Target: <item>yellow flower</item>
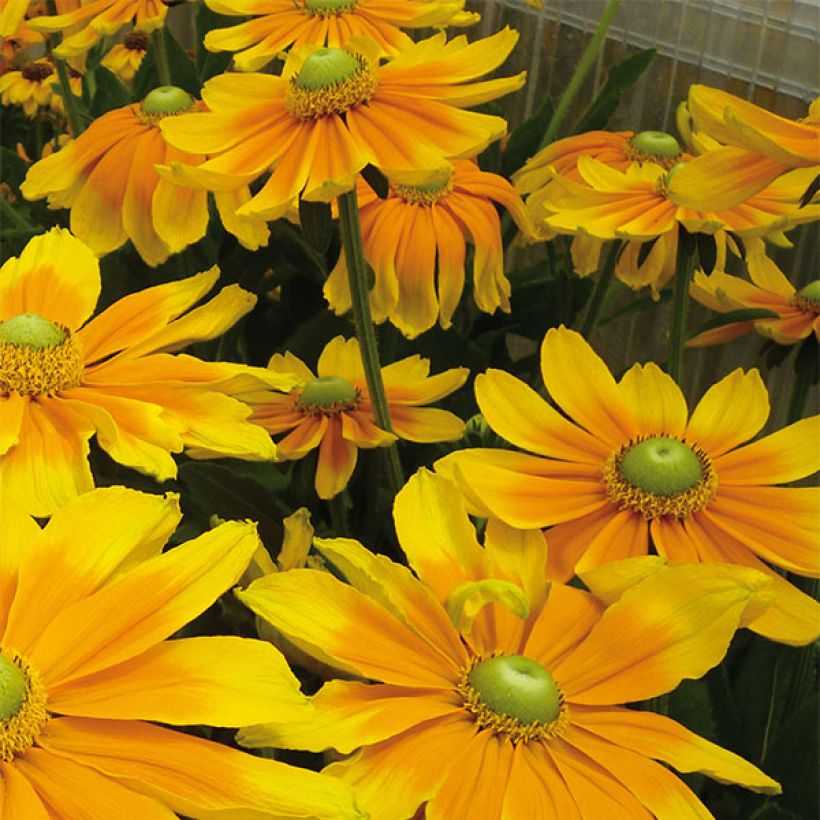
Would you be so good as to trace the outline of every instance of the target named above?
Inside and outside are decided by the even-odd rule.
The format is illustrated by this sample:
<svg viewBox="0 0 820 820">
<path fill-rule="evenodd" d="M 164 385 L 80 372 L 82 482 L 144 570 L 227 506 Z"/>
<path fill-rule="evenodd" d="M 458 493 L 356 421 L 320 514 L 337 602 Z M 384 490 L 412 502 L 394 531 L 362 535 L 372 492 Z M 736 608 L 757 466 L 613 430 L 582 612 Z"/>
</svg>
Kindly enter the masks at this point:
<svg viewBox="0 0 820 820">
<path fill-rule="evenodd" d="M 463 385 L 469 373 L 468 368 L 455 368 L 429 377 L 430 362 L 416 355 L 381 368 L 385 391 L 395 435 L 378 428 L 368 393 L 357 340 L 337 336 L 326 345 L 318 361 L 316 375 L 299 359 L 290 353 L 273 355 L 267 367 L 271 372 L 295 385 L 291 392 L 256 392 L 239 395 L 241 399 L 253 408 L 252 420 L 274 434 L 291 431 L 278 442 L 279 458 L 292 460 L 304 458 L 312 449 L 319 448 L 315 487 L 320 498 L 330 499 L 346 487 L 355 467 L 359 448 L 389 446 L 398 438 L 421 443 L 456 440 L 464 434 L 464 423 L 449 411 L 421 406 L 442 399 Z"/>
<path fill-rule="evenodd" d="M 533 231 L 523 204 L 510 184 L 500 176 L 481 171 L 473 161 L 455 161 L 453 168 L 436 181 L 425 185 L 406 185 L 392 179 L 387 199 L 381 200 L 362 179 L 357 186 L 365 257 L 375 271 L 375 284 L 369 295 L 374 319 L 379 324 L 388 319 L 410 339 L 429 329 L 438 320 L 442 328 L 448 328 L 464 287 L 466 247 L 468 239 L 474 246 L 473 266 L 474 300 L 481 310 L 491 314 L 499 307 L 507 313 L 510 309 L 510 285 L 504 273 L 500 220 L 494 202 L 504 205 L 522 230 L 531 235 Z M 346 264 L 342 253 L 323 290 L 334 312 L 342 314 L 351 308 L 351 302 Z"/>
<path fill-rule="evenodd" d="M 273 459 L 277 453 L 265 431 L 248 421 L 249 409 L 225 392 L 256 385 L 288 388 L 292 382 L 263 369 L 228 363 L 203 362 L 191 356 L 171 354 L 191 343 L 219 336 L 252 308 L 256 297 L 232 284 L 206 304 L 187 312 L 211 290 L 219 276 L 218 269 L 125 296 L 89 321 L 101 289 L 98 261 L 87 247 L 62 228 L 31 239 L 19 258 L 10 258 L 0 270 L 0 496 L 7 496 L 36 516 L 47 515 L 74 496 L 92 488 L 93 482 L 87 461 L 90 437 L 96 433 L 98 445 L 118 462 L 165 481 L 177 475 L 173 454 L 185 449 L 193 457 L 217 455 L 254 459 Z"/>
<path fill-rule="evenodd" d="M 33 119 L 41 109 L 48 110 L 61 114 L 66 113 L 61 95 L 53 91 L 52 84 L 58 82 L 56 72 L 50 60 L 44 58 L 27 63 L 20 70 L 10 71 L 0 75 L 0 100 L 3 105 L 20 105 L 28 117 Z M 77 96 L 82 95 L 82 77 L 76 74 L 70 80 L 71 91 Z"/>
<path fill-rule="evenodd" d="M 129 83 L 133 80 L 146 54 L 150 40 L 146 33 L 139 31 L 132 31 L 124 38 L 123 42 L 115 45 L 102 60 L 102 65 L 110 70 L 124 82 Z"/>
<path fill-rule="evenodd" d="M 317 540 L 317 547 L 351 586 L 326 572 L 307 569 L 269 575 L 236 594 L 244 603 L 291 638 L 330 655 L 348 679 L 328 681 L 313 698 L 314 718 L 273 722 L 239 731 L 241 744 L 335 751 L 349 756 L 323 770 L 353 786 L 361 806 L 375 820 L 423 816 L 430 820 L 509 820 L 709 817 L 708 811 L 683 782 L 655 760 L 766 793 L 779 793 L 779 785 L 746 761 L 696 735 L 668 717 L 621 706 L 670 691 L 684 678 L 698 678 L 721 660 L 734 630 L 764 605 L 766 579 L 749 569 L 723 566 L 614 566 L 585 576 L 592 590 L 605 589 L 607 606 L 589 592 L 545 581 L 546 547 L 540 533 L 515 531 L 496 521 L 489 522 L 482 547 L 453 486 L 422 471 L 396 496 L 395 521 L 399 541 L 417 575 L 349 539 Z"/>
<path fill-rule="evenodd" d="M 746 260 L 751 283 L 717 269 L 710 276 L 696 270 L 689 294 L 697 301 L 713 310 L 723 313 L 739 309 L 765 309 L 778 314 L 778 318 L 768 318 L 729 323 L 713 330 L 705 331 L 688 342 L 688 346 L 696 347 L 722 343 L 733 340 L 754 331 L 785 345 L 794 345 L 814 333 L 820 342 L 820 283 L 816 280 L 797 291 L 766 253 L 762 244 L 747 252 Z"/>
<path fill-rule="evenodd" d="M 160 178 L 154 169 L 155 164 L 181 161 L 196 163 L 198 159 L 167 145 L 160 129 L 161 121 L 182 111 L 202 106 L 183 90 L 165 85 L 150 92 L 142 102 L 113 110 L 96 119 L 80 137 L 55 154 L 40 161 L 30 168 L 21 188 L 23 195 L 31 200 L 47 197 L 52 208 L 71 208 L 71 230 L 99 256 L 117 249 L 129 239 L 147 264 L 155 266 L 205 236 L 209 219 L 207 192 L 184 188 Z M 235 211 L 251 194 L 240 180 L 231 188 L 216 192 L 215 199 L 223 224 L 246 248 L 255 249 L 267 243 L 269 232 L 262 221 L 236 216 Z"/>
<path fill-rule="evenodd" d="M 105 488 L 88 493 L 57 510 L 43 531 L 30 519 L 8 508 L 0 521 L 3 560 L 0 564 L 0 778 L 4 793 L 3 818 L 26 820 L 49 817 L 172 818 L 179 814 L 194 818 L 222 816 L 270 818 L 295 817 L 358 818 L 350 790 L 337 780 L 261 758 L 165 727 L 199 725 L 238 727 L 265 720 L 309 715 L 311 707 L 280 653 L 268 643 L 230 636 L 169 639 L 236 583 L 259 542 L 252 524 L 231 522 L 162 554 L 162 548 L 181 518 L 177 498 L 143 494 L 124 488 Z"/>
<path fill-rule="evenodd" d="M 43 33 L 64 32 L 62 41 L 53 51 L 58 58 L 76 57 L 84 54 L 102 38 L 116 34 L 123 26 L 133 23 L 137 31 L 150 32 L 163 26 L 168 6 L 160 0 L 89 0 L 78 8 L 55 16 L 43 16 L 30 21 L 31 27 Z"/>
<path fill-rule="evenodd" d="M 275 220 L 286 213 L 298 195 L 307 200 L 329 201 L 354 187 L 357 173 L 370 163 L 387 172 L 411 172 L 423 183 L 432 175 L 450 169 L 449 158 L 472 156 L 505 133 L 507 123 L 500 117 L 461 110 L 467 106 L 491 100 L 523 86 L 525 74 L 470 84 L 472 79 L 492 71 L 505 59 L 517 41 L 518 34 L 506 28 L 494 36 L 468 44 L 463 36 L 448 42 L 442 33 L 415 44 L 382 66 L 375 42 L 362 37 L 349 41 L 345 49 L 306 47 L 289 55 L 282 76 L 224 74 L 207 82 L 202 95 L 211 112 L 168 118 L 161 125 L 168 143 L 191 153 L 212 155 L 196 168 L 178 165 L 163 172 L 182 184 L 220 189 L 245 184 L 272 170 L 262 189 L 237 212 Z"/>
<path fill-rule="evenodd" d="M 647 554 L 651 542 L 658 554 L 672 561 L 717 561 L 751 566 L 773 577 L 774 606 L 750 627 L 775 640 L 801 645 L 815 639 L 820 632 L 820 606 L 767 567 L 760 558 L 796 573 L 820 576 L 817 533 L 820 529 L 820 489 L 779 487 L 820 470 L 820 416 L 804 419 L 748 445 L 770 415 L 767 392 L 756 369 L 744 374 L 739 368 L 709 389 L 689 416 L 684 396 L 672 379 L 653 364 L 632 366 L 617 384 L 603 362 L 578 333 L 562 328 L 548 331 L 541 350 L 541 368 L 545 386 L 565 418 L 523 382 L 500 370 L 490 370 L 476 378 L 476 397 L 483 416 L 500 437 L 535 455 L 494 449 L 456 451 L 438 463 L 437 469 L 456 479 L 476 509 L 522 528 L 549 526 L 550 576 L 560 581 L 613 560 Z"/>
<path fill-rule="evenodd" d="M 207 0 L 208 7 L 220 14 L 253 18 L 238 25 L 206 33 L 204 44 L 211 51 L 238 51 L 233 62 L 240 71 L 255 71 L 261 69 L 284 50 L 305 45 L 328 46 L 341 49 L 352 37 L 364 36 L 373 38 L 383 55 L 394 55 L 412 46 L 412 39 L 400 29 L 453 25 L 472 25 L 481 15 L 463 12 L 464 0 L 272 0 Z"/>
<path fill-rule="evenodd" d="M 806 118 L 800 121 L 789 120 L 721 90 L 702 85 L 692 85 L 689 92 L 688 111 L 696 128 L 726 145 L 705 153 L 690 165 L 675 179 L 670 188 L 681 203 L 693 208 L 722 210 L 733 207 L 764 188 L 790 168 L 813 168 L 814 175 L 820 173 L 820 97 L 811 104 Z"/>
</svg>

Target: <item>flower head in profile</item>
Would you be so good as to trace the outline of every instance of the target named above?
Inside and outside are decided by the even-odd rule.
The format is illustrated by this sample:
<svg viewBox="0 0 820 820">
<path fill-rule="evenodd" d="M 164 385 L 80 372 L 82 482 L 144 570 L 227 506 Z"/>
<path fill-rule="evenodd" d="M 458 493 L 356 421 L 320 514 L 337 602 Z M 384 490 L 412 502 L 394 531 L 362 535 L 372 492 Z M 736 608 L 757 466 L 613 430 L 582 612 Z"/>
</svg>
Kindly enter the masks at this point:
<svg viewBox="0 0 820 820">
<path fill-rule="evenodd" d="M 481 171 L 473 161 L 455 161 L 453 168 L 436 181 L 422 185 L 403 184 L 392 179 L 387 199 L 381 200 L 362 179 L 357 186 L 365 257 L 375 272 L 375 284 L 370 296 L 373 318 L 378 324 L 388 319 L 408 337 L 413 338 L 433 326 L 436 321 L 445 329 L 450 326 L 464 286 L 467 241 L 474 245 L 473 266 L 474 300 L 481 310 L 491 314 L 497 309 L 510 310 L 510 284 L 504 273 L 501 225 L 494 203 L 504 205 L 523 232 L 532 235 L 532 229 L 523 204 L 511 185 L 500 176 Z M 324 293 L 332 309 L 341 314 L 350 309 L 351 303 L 345 258 L 341 253 L 337 266 L 326 282 Z"/>
<path fill-rule="evenodd" d="M 207 0 L 208 7 L 220 14 L 253 18 L 234 26 L 208 31 L 203 44 L 211 51 L 235 51 L 234 65 L 241 71 L 257 71 L 286 49 L 309 45 L 342 48 L 351 37 L 365 36 L 374 40 L 384 55 L 394 55 L 411 46 L 413 41 L 402 29 L 474 24 L 480 15 L 463 11 L 464 0 L 272 0 Z"/>
<path fill-rule="evenodd" d="M 113 46 L 103 59 L 101 64 L 110 70 L 124 82 L 129 83 L 133 80 L 147 52 L 150 40 L 147 33 L 139 31 L 132 31 L 119 43 Z"/>
<path fill-rule="evenodd" d="M 149 495 L 120 487 L 94 490 L 57 510 L 42 531 L 29 517 L 9 508 L 0 513 L 0 776 L 4 791 L 3 817 L 31 820 L 48 817 L 207 818 L 218 816 L 273 818 L 359 818 L 350 789 L 337 780 L 261 758 L 167 727 L 196 725 L 235 727 L 309 714 L 311 707 L 280 653 L 267 642 L 227 636 L 168 639 L 211 605 L 238 580 L 259 542 L 252 523 L 230 522 L 164 553 L 163 547 L 181 519 L 177 498 Z"/>
<path fill-rule="evenodd" d="M 804 119 L 796 121 L 774 114 L 750 102 L 718 89 L 703 85 L 695 84 L 689 87 L 688 112 L 695 127 L 724 145 L 701 155 L 676 178 L 670 187 L 676 198 L 688 207 L 700 209 L 722 210 L 734 207 L 764 188 L 789 169 L 804 168 L 812 170 L 814 175 L 820 174 L 820 98 L 813 101 Z"/>
<path fill-rule="evenodd" d="M 647 554 L 651 544 L 659 555 L 676 562 L 727 562 L 753 567 L 773 577 L 774 605 L 750 628 L 773 639 L 795 644 L 812 642 L 820 631 L 820 606 L 762 563 L 766 561 L 803 575 L 820 576 L 817 533 L 820 528 L 820 489 L 777 486 L 810 476 L 820 468 L 820 415 L 805 419 L 749 444 L 769 418 L 769 397 L 757 370 L 736 370 L 709 389 L 690 415 L 680 387 L 654 364 L 632 366 L 618 383 L 581 335 L 563 328 L 549 330 L 541 348 L 541 370 L 546 388 L 564 416 L 528 386 L 504 371 L 490 370 L 476 378 L 476 396 L 482 414 L 498 435 L 529 453 L 492 449 L 457 451 L 437 463 L 437 470 L 456 479 L 475 510 L 521 528 L 546 527 L 550 551 L 550 576 L 561 581 L 611 561 Z"/>
<path fill-rule="evenodd" d="M 154 267 L 205 236 L 209 219 L 207 192 L 181 187 L 159 177 L 154 168 L 155 164 L 179 161 L 197 162 L 197 158 L 187 155 L 166 143 L 160 129 L 160 122 L 183 111 L 202 107 L 187 92 L 172 86 L 162 86 L 151 91 L 142 102 L 113 110 L 96 119 L 80 137 L 58 152 L 31 166 L 21 188 L 24 197 L 32 200 L 47 197 L 51 208 L 71 208 L 71 230 L 99 256 L 114 251 L 130 239 L 145 262 Z M 269 234 L 266 226 L 260 220 L 236 216 L 235 210 L 251 196 L 246 186 L 241 181 L 231 188 L 217 192 L 214 196 L 223 224 L 246 248 L 255 249 L 267 243 Z"/>
<path fill-rule="evenodd" d="M 366 38 L 350 39 L 344 49 L 305 47 L 289 54 L 281 76 L 258 74 L 223 74 L 205 83 L 202 94 L 210 112 L 186 114 L 164 120 L 161 126 L 168 142 L 180 150 L 210 157 L 194 168 L 182 163 L 163 171 L 178 183 L 220 189 L 248 183 L 270 170 L 271 174 L 259 192 L 237 212 L 275 220 L 287 212 L 296 198 L 327 202 L 355 186 L 358 172 L 370 163 L 387 173 L 413 175 L 419 183 L 450 169 L 449 159 L 473 156 L 506 132 L 505 119 L 461 109 L 494 99 L 522 87 L 526 74 L 477 82 L 471 81 L 495 69 L 509 55 L 519 35 L 507 28 L 490 37 L 470 43 L 462 36 L 447 42 L 443 33 L 414 44 L 383 65 L 375 42 Z"/>
<path fill-rule="evenodd" d="M 741 309 L 763 309 L 776 315 L 770 317 L 729 323 L 715 329 L 702 332 L 688 342 L 688 346 L 698 347 L 731 341 L 754 331 L 783 345 L 794 345 L 813 334 L 820 342 L 820 280 L 815 280 L 797 290 L 767 255 L 761 243 L 748 250 L 746 258 L 751 283 L 717 269 L 708 275 L 696 270 L 689 293 L 695 300 L 720 313 Z"/>
<path fill-rule="evenodd" d="M 382 376 L 394 433 L 378 428 L 367 388 L 358 341 L 337 336 L 326 345 L 318 361 L 316 374 L 293 354 L 275 354 L 267 366 L 271 373 L 295 385 L 292 390 L 242 393 L 239 397 L 253 408 L 252 420 L 274 434 L 288 432 L 277 444 L 280 459 L 299 460 L 318 447 L 315 488 L 319 497 L 325 499 L 335 496 L 346 487 L 355 468 L 359 449 L 388 446 L 398 439 L 424 443 L 456 440 L 464 434 L 464 423 L 449 411 L 423 406 L 449 395 L 463 385 L 469 372 L 466 368 L 454 368 L 430 377 L 430 362 L 416 355 L 383 367 Z"/>
<path fill-rule="evenodd" d="M 490 520 L 482 548 L 454 486 L 422 471 L 397 495 L 394 511 L 397 536 L 415 574 L 349 539 L 316 540 L 317 548 L 349 585 L 328 572 L 306 569 L 268 575 L 236 594 L 248 606 L 305 650 L 327 654 L 346 679 L 330 680 L 313 698 L 313 719 L 272 722 L 240 731 L 239 742 L 250 747 L 274 746 L 319 751 L 330 749 L 347 756 L 323 770 L 353 786 L 361 806 L 375 820 L 423 816 L 431 820 L 496 820 L 632 818 L 711 816 L 691 790 L 656 759 L 686 773 L 696 771 L 764 793 L 779 793 L 779 785 L 745 760 L 703 739 L 667 717 L 622 706 L 672 690 L 684 678 L 697 678 L 721 661 L 733 632 L 764 606 L 767 579 L 750 569 L 715 565 L 663 566 L 656 562 L 624 562 L 584 576 L 594 594 L 545 580 L 546 548 L 540 532 L 521 532 Z"/>
<path fill-rule="evenodd" d="M 137 31 L 150 32 L 163 27 L 168 6 L 159 0 L 89 0 L 76 8 L 56 15 L 39 16 L 30 22 L 31 28 L 44 33 L 64 32 L 62 42 L 53 50 L 56 57 L 64 59 L 83 55 L 102 38 L 114 35 L 127 24 L 132 23 Z"/>
<path fill-rule="evenodd" d="M 18 70 L 9 71 L 0 75 L 0 101 L 4 105 L 20 105 L 28 118 L 32 119 L 41 111 L 50 111 L 64 116 L 65 110 L 62 96 L 54 91 L 51 85 L 58 81 L 53 63 L 47 57 L 26 63 Z M 70 85 L 73 93 L 78 97 L 82 92 L 82 77 L 75 73 L 70 79 Z"/>
<path fill-rule="evenodd" d="M 36 516 L 47 515 L 74 496 L 92 488 L 93 482 L 87 461 L 91 435 L 114 460 L 164 481 L 177 475 L 173 454 L 186 450 L 193 457 L 218 455 L 252 459 L 275 459 L 276 450 L 265 431 L 248 420 L 249 408 L 227 394 L 232 390 L 257 386 L 289 387 L 292 381 L 262 369 L 221 362 L 207 362 L 175 352 L 194 342 L 218 337 L 254 306 L 255 297 L 235 284 L 227 287 L 207 303 L 191 310 L 213 287 L 220 275 L 217 269 L 127 295 L 91 319 L 101 288 L 98 260 L 85 245 L 63 229 L 56 228 L 29 241 L 19 258 L 10 258 L 0 269 L 0 493 Z"/>
</svg>

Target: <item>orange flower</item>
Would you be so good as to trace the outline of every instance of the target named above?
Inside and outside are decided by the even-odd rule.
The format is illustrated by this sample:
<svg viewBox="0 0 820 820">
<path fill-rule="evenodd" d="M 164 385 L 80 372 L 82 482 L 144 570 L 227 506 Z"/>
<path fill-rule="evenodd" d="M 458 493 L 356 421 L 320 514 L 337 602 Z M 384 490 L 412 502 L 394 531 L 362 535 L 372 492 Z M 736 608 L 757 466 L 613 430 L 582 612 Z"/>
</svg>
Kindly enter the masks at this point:
<svg viewBox="0 0 820 820">
<path fill-rule="evenodd" d="M 816 487 L 777 487 L 813 475 L 820 467 L 820 415 L 804 419 L 750 444 L 769 416 L 768 394 L 757 371 L 734 371 L 708 390 L 690 415 L 683 394 L 673 380 L 653 364 L 632 366 L 618 383 L 581 335 L 563 328 L 549 330 L 541 348 L 543 383 L 565 416 L 521 381 L 500 370 L 491 370 L 475 379 L 476 397 L 483 416 L 500 436 L 529 453 L 487 448 L 456 451 L 437 463 L 437 470 L 456 480 L 479 515 L 498 517 L 517 528 L 551 527 L 546 534 L 550 550 L 550 576 L 560 580 L 612 561 L 648 553 L 650 540 L 659 555 L 676 562 L 717 561 L 751 566 L 771 576 L 776 597 L 771 608 L 750 627 L 770 638 L 797 645 L 815 640 L 820 632 L 820 605 L 766 566 L 759 558 L 803 575 L 820 576 L 817 533 L 820 528 L 820 492 Z"/>
<path fill-rule="evenodd" d="M 479 19 L 479 15 L 463 11 L 464 0 L 249 0 L 207 0 L 208 7 L 220 14 L 254 18 L 235 26 L 209 31 L 204 40 L 205 47 L 213 51 L 235 51 L 234 65 L 241 71 L 258 71 L 285 49 L 307 45 L 342 47 L 353 37 L 364 36 L 371 38 L 377 43 L 382 54 L 394 55 L 411 46 L 413 41 L 400 29 L 455 25 L 471 25 Z"/>
<path fill-rule="evenodd" d="M 55 57 L 66 58 L 83 55 L 103 37 L 115 35 L 126 24 L 133 23 L 137 31 L 150 32 L 163 26 L 168 6 L 161 0 L 90 0 L 74 10 L 54 16 L 39 17 L 29 23 L 37 31 L 46 33 L 61 32 L 72 29 L 71 33 L 65 34 L 61 43 L 54 50 Z"/>
<path fill-rule="evenodd" d="M 102 60 L 102 65 L 109 69 L 124 82 L 128 83 L 132 81 L 146 54 L 150 40 L 146 33 L 139 31 L 132 31 L 124 38 L 123 42 L 114 46 Z"/>
<path fill-rule="evenodd" d="M 91 435 L 114 460 L 164 481 L 177 475 L 173 454 L 186 450 L 191 457 L 231 456 L 256 460 L 276 458 L 276 450 L 265 431 L 248 421 L 249 408 L 227 394 L 239 388 L 290 387 L 292 381 L 260 368 L 249 368 L 238 364 L 205 362 L 186 355 L 170 355 L 191 343 L 219 336 L 252 308 L 256 297 L 232 284 L 206 304 L 187 312 L 211 290 L 219 276 L 218 269 L 128 295 L 89 320 L 101 290 L 99 263 L 89 248 L 62 228 L 31 239 L 19 258 L 10 258 L 0 270 L 0 498 L 12 500 L 23 509 L 41 517 L 94 486 L 87 459 Z"/>
<path fill-rule="evenodd" d="M 365 380 L 358 341 L 338 336 L 327 344 L 318 361 L 316 375 L 298 358 L 289 353 L 273 355 L 268 365 L 269 370 L 297 385 L 287 393 L 255 392 L 238 395 L 254 409 L 251 419 L 274 434 L 291 431 L 277 443 L 281 459 L 301 459 L 314 449 L 319 448 L 315 487 L 320 498 L 327 499 L 336 495 L 346 487 L 356 465 L 358 449 L 388 446 L 398 438 L 416 442 L 454 441 L 463 435 L 465 425 L 451 412 L 421 406 L 443 398 L 463 385 L 469 372 L 466 368 L 455 368 L 429 377 L 430 361 L 413 356 L 382 368 L 386 396 L 395 435 L 377 427 Z"/>
<path fill-rule="evenodd" d="M 141 104 L 130 105 L 108 112 L 94 121 L 80 137 L 55 154 L 43 159 L 30 168 L 20 191 L 30 200 L 48 197 L 49 206 L 71 208 L 71 230 L 100 256 L 113 251 L 130 239 L 146 263 L 156 266 L 205 235 L 209 219 L 207 193 L 181 187 L 159 177 L 154 168 L 155 164 L 182 161 L 197 163 L 197 158 L 183 153 L 167 144 L 160 129 L 161 120 L 178 112 L 201 107 L 189 94 L 171 86 L 154 89 Z M 261 221 L 235 215 L 235 210 L 251 196 L 241 180 L 230 189 L 216 192 L 215 199 L 223 224 L 246 247 L 255 249 L 267 243 L 269 232 Z"/>
<path fill-rule="evenodd" d="M 814 333 L 820 342 L 820 282 L 816 280 L 797 291 L 766 253 L 762 243 L 748 250 L 746 259 L 751 283 L 717 270 L 708 276 L 701 271 L 696 271 L 689 293 L 697 301 L 713 310 L 723 313 L 737 309 L 754 308 L 769 310 L 777 314 L 779 318 L 768 318 L 730 323 L 702 333 L 689 341 L 687 346 L 698 347 L 730 341 L 754 331 L 785 345 L 794 345 Z"/>
<path fill-rule="evenodd" d="M 298 195 L 307 200 L 329 201 L 354 187 L 357 173 L 370 163 L 389 173 L 412 173 L 420 183 L 450 168 L 449 158 L 472 156 L 506 132 L 506 122 L 498 117 L 460 110 L 522 87 L 526 74 L 474 83 L 468 82 L 494 69 L 506 58 L 517 40 L 518 34 L 506 28 L 494 36 L 468 44 L 463 36 L 448 42 L 442 33 L 415 44 L 384 65 L 380 65 L 377 44 L 362 37 L 349 42 L 345 49 L 303 49 L 289 55 L 282 76 L 225 74 L 210 80 L 203 89 L 203 97 L 211 112 L 168 118 L 161 125 L 168 143 L 188 152 L 212 156 L 196 167 L 165 168 L 165 175 L 183 184 L 221 189 L 248 183 L 269 170 L 273 171 L 262 189 L 237 212 L 273 220 L 285 214 Z"/>
<path fill-rule="evenodd" d="M 691 85 L 687 108 L 696 128 L 727 145 L 704 153 L 671 183 L 670 189 L 681 203 L 693 208 L 720 210 L 731 208 L 764 188 L 790 168 L 814 168 L 814 174 L 820 173 L 820 97 L 810 105 L 807 117 L 800 121 L 789 120 L 721 90 L 702 85 Z"/>
<path fill-rule="evenodd" d="M 380 323 L 388 319 L 410 339 L 429 329 L 437 318 L 442 328 L 448 328 L 462 292 L 465 278 L 466 240 L 470 240 L 474 246 L 473 266 L 474 300 L 481 310 L 491 314 L 498 308 L 510 312 L 510 285 L 504 273 L 500 220 L 493 202 L 504 204 L 522 230 L 529 234 L 533 231 L 523 204 L 510 184 L 500 176 L 481 171 L 473 161 L 455 161 L 453 169 L 440 180 L 423 186 L 406 185 L 392 179 L 387 199 L 381 200 L 361 178 L 357 187 L 365 257 L 375 271 L 375 284 L 369 295 L 374 321 Z M 340 315 L 350 309 L 351 303 L 345 257 L 341 254 L 337 265 L 328 278 L 324 292 L 332 309 Z"/>
<path fill-rule="evenodd" d="M 779 794 L 781 786 L 750 763 L 704 739 L 668 717 L 622 706 L 672 691 L 683 678 L 698 678 L 721 661 L 735 630 L 766 607 L 767 579 L 747 568 L 712 565 L 664 566 L 656 559 L 622 562 L 583 576 L 593 593 L 545 580 L 546 549 L 540 533 L 522 532 L 490 520 L 481 545 L 454 486 L 421 470 L 397 496 L 394 508 L 397 537 L 416 574 L 350 539 L 316 539 L 316 547 L 334 567 L 334 573 L 305 569 L 269 574 L 236 595 L 302 649 L 342 670 L 313 696 L 314 719 L 278 720 L 239 731 L 239 742 L 250 747 L 272 746 L 330 752 L 334 761 L 322 771 L 354 787 L 358 802 L 373 820 L 424 817 L 430 820 L 564 820 L 708 818 L 709 812 L 691 790 L 661 762 L 684 773 L 694 771 L 765 794 Z"/>
</svg>

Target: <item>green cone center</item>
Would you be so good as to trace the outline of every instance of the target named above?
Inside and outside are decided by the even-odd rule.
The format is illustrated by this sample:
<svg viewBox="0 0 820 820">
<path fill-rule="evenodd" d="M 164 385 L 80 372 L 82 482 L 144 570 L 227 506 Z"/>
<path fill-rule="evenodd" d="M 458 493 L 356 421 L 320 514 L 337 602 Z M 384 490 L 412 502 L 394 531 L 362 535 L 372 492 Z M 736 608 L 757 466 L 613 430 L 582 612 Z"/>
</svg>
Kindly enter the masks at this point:
<svg viewBox="0 0 820 820">
<path fill-rule="evenodd" d="M 695 486 L 702 479 L 703 469 L 700 460 L 694 451 L 687 445 L 673 438 L 661 436 L 647 439 L 631 447 L 622 457 L 620 463 L 620 472 L 630 484 L 648 493 L 659 496 L 671 496 Z"/>
<path fill-rule="evenodd" d="M 65 339 L 66 335 L 64 330 L 56 324 L 33 312 L 20 314 L 0 323 L 0 342 L 14 345 L 40 349 L 59 346 Z"/>
<path fill-rule="evenodd" d="M 299 88 L 314 90 L 324 89 L 351 78 L 361 67 L 359 61 L 352 55 L 343 49 L 335 48 L 320 48 L 310 54 L 304 62 L 295 79 L 295 83 Z"/>
<path fill-rule="evenodd" d="M 357 391 L 353 384 L 343 378 L 334 376 L 316 378 L 306 384 L 299 399 L 299 404 L 306 407 L 317 407 L 323 409 L 328 409 L 337 405 L 356 401 Z"/>
<path fill-rule="evenodd" d="M 26 679 L 24 674 L 18 666 L 0 654 L 0 724 L 5 723 L 19 713 L 26 696 Z"/>
<path fill-rule="evenodd" d="M 820 305 L 820 279 L 811 282 L 797 292 L 799 298 L 817 305 Z"/>
<path fill-rule="evenodd" d="M 526 725 L 536 722 L 547 724 L 556 719 L 560 712 L 560 692 L 550 672 L 535 660 L 519 655 L 505 655 L 482 660 L 473 668 L 468 677 L 469 684 L 479 695 L 484 705 L 496 714 L 514 717 Z"/>
<path fill-rule="evenodd" d="M 671 158 L 681 154 L 681 148 L 678 142 L 673 136 L 661 131 L 644 131 L 635 135 L 631 141 L 633 146 L 638 150 L 645 154 L 665 158 Z"/>
<path fill-rule="evenodd" d="M 144 99 L 142 103 L 142 110 L 148 115 L 168 115 L 181 113 L 191 108 L 194 101 L 189 93 L 176 86 L 161 86 L 152 90 Z"/>
</svg>

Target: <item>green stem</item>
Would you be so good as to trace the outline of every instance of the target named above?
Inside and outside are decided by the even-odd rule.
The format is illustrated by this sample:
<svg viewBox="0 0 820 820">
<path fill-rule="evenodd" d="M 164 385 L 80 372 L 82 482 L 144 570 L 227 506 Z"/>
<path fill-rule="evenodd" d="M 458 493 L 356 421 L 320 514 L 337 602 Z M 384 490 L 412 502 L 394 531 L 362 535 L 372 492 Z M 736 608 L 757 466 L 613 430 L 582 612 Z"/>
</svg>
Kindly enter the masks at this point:
<svg viewBox="0 0 820 820">
<path fill-rule="evenodd" d="M 549 144 L 556 138 L 560 126 L 566 116 L 588 73 L 592 67 L 603 44 L 607 32 L 620 6 L 621 0 L 609 0 L 593 37 L 577 65 L 568 85 L 557 106 L 551 118 L 541 143 L 541 148 Z"/>
<path fill-rule="evenodd" d="M 165 45 L 164 28 L 158 28 L 152 32 L 151 37 L 155 62 L 160 83 L 163 87 L 173 85 L 172 81 L 169 62 Z"/>
<path fill-rule="evenodd" d="M 600 314 L 613 279 L 620 249 L 622 242 L 615 240 L 610 246 L 602 268 L 599 273 L 595 287 L 587 309 L 586 315 L 580 329 L 582 335 L 589 340 L 597 324 Z"/>
<path fill-rule="evenodd" d="M 331 519 L 331 524 L 334 537 L 342 537 L 347 535 L 347 518 L 344 500 L 344 491 L 327 500 Z"/>
<path fill-rule="evenodd" d="M 72 135 L 75 139 L 84 131 L 84 119 L 77 105 L 76 99 L 71 90 L 69 72 L 65 61 L 54 56 L 51 47 L 51 38 L 47 39 L 47 48 L 56 68 L 61 89 L 64 105 L 71 129 Z M 49 16 L 56 16 L 58 12 L 56 5 L 56 0 L 46 0 L 46 9 Z"/>
<path fill-rule="evenodd" d="M 694 254 L 681 234 L 678 240 L 678 253 L 676 266 L 672 314 L 672 324 L 670 329 L 667 364 L 667 371 L 680 386 L 683 378 L 683 356 L 686 339 L 686 330 L 689 301 L 689 287 L 694 271 Z"/>
<path fill-rule="evenodd" d="M 375 331 L 370 308 L 368 275 L 362 242 L 356 188 L 338 197 L 340 231 L 348 274 L 354 320 L 369 394 L 377 425 L 388 432 L 393 432 L 382 376 Z M 395 493 L 404 485 L 402 472 L 395 444 L 387 448 L 389 477 Z"/>
</svg>

